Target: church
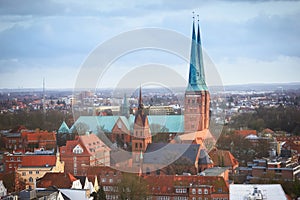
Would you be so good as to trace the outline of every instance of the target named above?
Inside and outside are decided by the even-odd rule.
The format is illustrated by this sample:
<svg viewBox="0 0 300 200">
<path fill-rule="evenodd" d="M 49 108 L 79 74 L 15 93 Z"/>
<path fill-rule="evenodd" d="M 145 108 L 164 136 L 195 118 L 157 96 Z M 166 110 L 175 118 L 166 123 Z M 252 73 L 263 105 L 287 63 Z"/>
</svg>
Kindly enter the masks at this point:
<svg viewBox="0 0 300 200">
<path fill-rule="evenodd" d="M 205 79 L 204 66 L 201 41 L 199 21 L 196 30 L 195 21 L 193 21 L 188 83 L 185 93 L 184 102 L 184 115 L 147 115 L 143 104 L 142 95 L 142 88 L 139 89 L 138 108 L 135 115 L 119 116 L 83 116 L 79 117 L 70 130 L 75 129 L 78 124 L 83 123 L 87 125 L 90 131 L 96 133 L 105 132 L 113 145 L 117 146 L 126 151 L 130 151 L 132 160 L 131 164 L 141 169 L 145 174 L 156 173 L 173 174 L 186 173 L 197 174 L 204 170 L 213 166 L 213 164 L 207 152 L 214 142 L 214 139 L 209 130 L 210 112 L 210 94 Z M 154 124 L 163 128 L 156 134 L 162 134 L 171 135 L 168 142 L 151 141 L 154 133 L 150 126 Z M 126 106 L 122 105 L 121 109 L 126 113 Z"/>
</svg>

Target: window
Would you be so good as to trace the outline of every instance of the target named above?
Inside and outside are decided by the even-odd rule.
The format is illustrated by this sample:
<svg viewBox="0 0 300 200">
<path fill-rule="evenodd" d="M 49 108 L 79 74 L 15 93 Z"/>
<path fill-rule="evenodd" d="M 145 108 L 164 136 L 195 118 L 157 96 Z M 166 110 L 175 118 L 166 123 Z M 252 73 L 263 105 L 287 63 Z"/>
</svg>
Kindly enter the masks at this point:
<svg viewBox="0 0 300 200">
<path fill-rule="evenodd" d="M 14 161 L 14 158 L 12 157 L 10 157 L 10 161 Z"/>
<path fill-rule="evenodd" d="M 29 174 L 32 174 L 32 171 L 29 171 Z"/>
<path fill-rule="evenodd" d="M 21 161 L 20 157 L 17 157 L 17 161 Z"/>
<path fill-rule="evenodd" d="M 83 153 L 83 150 L 80 145 L 76 145 L 73 150 L 74 155 L 75 154 L 79 154 Z"/>
<path fill-rule="evenodd" d="M 22 176 L 26 176 L 26 172 L 22 172 Z"/>
<path fill-rule="evenodd" d="M 198 197 L 198 200 L 202 200 L 202 197 Z"/>
<path fill-rule="evenodd" d="M 39 171 L 36 171 L 36 174 L 39 174 Z"/>
<path fill-rule="evenodd" d="M 109 183 L 113 183 L 113 179 L 111 177 L 109 180 Z"/>
<path fill-rule="evenodd" d="M 202 194 L 202 189 L 199 188 L 198 190 L 198 194 Z"/>
<path fill-rule="evenodd" d="M 31 176 L 29 179 L 29 182 L 33 182 L 33 178 Z"/>
<path fill-rule="evenodd" d="M 193 197 L 192 200 L 196 200 L 196 197 Z"/>
<path fill-rule="evenodd" d="M 140 147 L 142 150 L 142 143 L 140 143 Z"/>
<path fill-rule="evenodd" d="M 196 189 L 194 187 L 192 190 L 192 194 L 196 194 Z"/>
<path fill-rule="evenodd" d="M 106 178 L 102 178 L 101 181 L 102 183 L 106 182 Z"/>
<path fill-rule="evenodd" d="M 208 189 L 204 189 L 204 194 L 208 194 Z"/>
<path fill-rule="evenodd" d="M 9 168 L 12 168 L 12 164 L 9 164 Z"/>
<path fill-rule="evenodd" d="M 137 150 L 138 146 L 138 143 L 135 143 L 135 147 Z"/>
</svg>

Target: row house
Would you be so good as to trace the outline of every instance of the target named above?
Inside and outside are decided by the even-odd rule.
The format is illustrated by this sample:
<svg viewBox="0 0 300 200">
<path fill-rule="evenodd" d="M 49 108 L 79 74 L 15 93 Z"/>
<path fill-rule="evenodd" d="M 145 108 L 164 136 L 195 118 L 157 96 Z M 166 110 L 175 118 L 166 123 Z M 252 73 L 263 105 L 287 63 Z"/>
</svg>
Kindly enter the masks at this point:
<svg viewBox="0 0 300 200">
<path fill-rule="evenodd" d="M 2 139 L 3 143 L 5 146 L 6 150 L 10 151 L 11 152 L 19 152 L 32 151 L 36 148 L 53 149 L 57 148 L 56 147 L 56 132 L 50 132 L 37 129 L 35 130 L 28 130 L 23 127 L 16 130 L 13 130 L 8 132 L 2 133 Z"/>
<path fill-rule="evenodd" d="M 252 163 L 248 163 L 248 167 L 242 167 L 238 169 L 238 174 L 241 175 L 247 176 L 247 178 L 251 181 L 249 182 L 261 179 L 273 179 L 289 181 L 294 181 L 295 179 L 300 177 L 300 167 L 297 163 L 289 162 L 289 160 L 286 161 L 262 159 L 255 159 Z"/>
<path fill-rule="evenodd" d="M 148 186 L 148 199 L 162 199 L 169 200 L 190 199 L 195 200 L 216 199 L 229 200 L 229 188 L 226 176 L 224 173 L 227 170 L 223 170 L 222 173 L 216 173 L 219 174 L 215 176 L 183 175 L 147 175 L 143 174 L 140 178 L 145 180 Z M 122 179 L 122 172 L 108 167 L 91 167 L 88 171 L 88 177 L 93 178 L 94 176 L 98 177 L 99 183 L 103 188 L 103 189 L 106 194 L 107 199 L 118 199 L 118 185 Z"/>
<path fill-rule="evenodd" d="M 146 176 L 144 177 L 149 186 L 150 199 L 178 200 L 209 200 L 207 199 L 213 200 L 220 199 L 225 200 L 229 200 L 229 187 L 223 177 L 213 176 L 190 176 L 184 175 L 180 176 L 172 175 L 166 176 Z"/>
<path fill-rule="evenodd" d="M 3 153 L 3 160 L 4 168 L 4 172 L 7 173 L 15 172 L 17 168 L 22 166 L 23 158 L 25 157 L 29 157 L 35 155 L 54 155 L 54 150 L 51 150 L 37 149 L 33 152 L 29 152 L 25 153 L 25 154 L 21 152 L 17 152 L 11 153 L 7 152 Z"/>
</svg>

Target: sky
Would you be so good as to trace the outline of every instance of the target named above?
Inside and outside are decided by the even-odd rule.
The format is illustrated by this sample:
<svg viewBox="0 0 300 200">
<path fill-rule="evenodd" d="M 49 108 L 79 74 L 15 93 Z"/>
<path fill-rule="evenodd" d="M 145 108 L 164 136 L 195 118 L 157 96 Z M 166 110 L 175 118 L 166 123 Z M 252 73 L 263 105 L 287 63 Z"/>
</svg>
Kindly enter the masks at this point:
<svg viewBox="0 0 300 200">
<path fill-rule="evenodd" d="M 198 14 L 201 27 L 202 47 L 212 61 L 224 85 L 230 85 L 256 83 L 279 83 L 300 82 L 300 1 L 218 0 L 191 0 L 187 1 L 157 0 L 150 1 L 130 0 L 119 1 L 107 0 L 93 0 L 89 1 L 73 0 L 26 0 L 0 0 L 0 88 L 41 88 L 45 78 L 47 88 L 73 88 L 82 67 L 86 60 L 93 51 L 107 41 L 125 32 L 138 29 L 152 27 L 174 31 L 190 39 L 191 33 L 193 11 Z M 188 72 L 188 62 L 158 51 L 145 50 L 134 52 L 115 61 L 103 76 L 98 79 L 98 87 L 108 87 L 116 85 L 132 68 L 153 63 L 167 65 L 187 80 Z M 156 76 L 166 76 L 164 73 Z M 115 48 L 119 48 L 117 44 Z"/>
</svg>

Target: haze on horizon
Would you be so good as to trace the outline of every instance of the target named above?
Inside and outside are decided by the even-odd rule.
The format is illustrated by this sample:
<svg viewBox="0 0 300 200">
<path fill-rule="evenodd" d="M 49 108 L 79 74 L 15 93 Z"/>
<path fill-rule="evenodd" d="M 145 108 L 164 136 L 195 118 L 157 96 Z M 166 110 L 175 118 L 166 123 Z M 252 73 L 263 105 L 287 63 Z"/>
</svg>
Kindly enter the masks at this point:
<svg viewBox="0 0 300 200">
<path fill-rule="evenodd" d="M 300 36 L 300 1 L 278 1 L 226 0 L 177 2 L 168 0 L 144 1 L 133 0 L 119 1 L 93 1 L 85 2 L 74 0 L 61 1 L 51 0 L 40 1 L 30 0 L 26 1 L 18 0 L 0 0 L 0 88 L 41 88 L 45 77 L 47 88 L 73 88 L 82 64 L 92 50 L 100 44 L 121 33 L 139 28 L 156 27 L 175 31 L 191 38 L 192 11 L 198 14 L 200 19 L 203 47 L 210 58 L 214 63 L 222 80 L 224 85 L 246 84 L 253 83 L 277 83 L 300 82 Z M 106 88 L 114 85 L 123 74 L 129 71 L 130 67 L 152 63 L 161 63 L 167 66 L 172 66 L 175 71 L 187 78 L 188 64 L 187 62 L 161 52 L 142 51 L 133 53 L 115 62 L 111 69 L 101 81 L 100 87 Z"/>
</svg>

